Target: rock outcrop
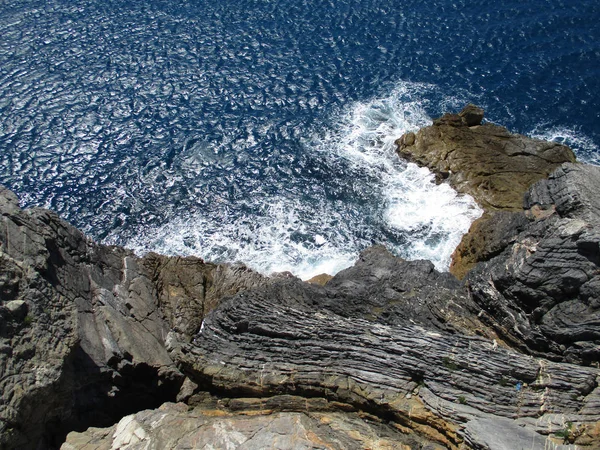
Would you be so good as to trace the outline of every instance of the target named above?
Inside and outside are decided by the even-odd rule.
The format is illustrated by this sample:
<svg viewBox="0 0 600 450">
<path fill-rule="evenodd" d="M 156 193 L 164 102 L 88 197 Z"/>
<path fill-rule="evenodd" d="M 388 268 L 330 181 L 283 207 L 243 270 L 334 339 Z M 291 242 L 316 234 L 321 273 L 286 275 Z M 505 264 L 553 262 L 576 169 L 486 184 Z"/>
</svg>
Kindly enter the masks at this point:
<svg viewBox="0 0 600 450">
<path fill-rule="evenodd" d="M 501 211 L 522 211 L 524 193 L 536 182 L 545 178 L 563 163 L 576 161 L 573 153 L 567 146 L 510 133 L 506 128 L 488 123 L 482 124 L 484 110 L 469 104 L 458 114 L 448 113 L 434 121 L 433 125 L 423 128 L 416 133 L 407 133 L 396 142 L 398 154 L 408 160 L 430 169 L 439 181 L 446 180 L 459 192 L 471 195 L 485 211 L 484 215 L 473 224 L 471 232 L 466 235 L 453 256 L 452 273 L 461 278 L 478 262 L 486 260 L 490 253 L 496 251 L 487 244 L 489 233 L 493 233 L 499 221 L 503 227 L 508 216 Z M 509 228 L 516 224 L 509 223 Z"/>
<path fill-rule="evenodd" d="M 548 180 L 543 180 L 533 186 L 526 196 L 524 213 L 515 213 L 515 220 L 522 224 L 489 244 L 497 249 L 498 255 L 479 265 L 467 276 L 467 284 L 473 298 L 486 312 L 485 317 L 503 337 L 515 345 L 559 359 L 585 364 L 597 364 L 600 359 L 600 198 L 600 168 L 578 164 L 565 164 L 553 173 Z"/>
<path fill-rule="evenodd" d="M 433 125 L 403 136 L 396 142 L 399 154 L 404 158 L 429 168 L 440 179 L 446 179 L 459 192 L 471 195 L 485 210 L 521 210 L 523 195 L 532 184 L 546 177 L 562 163 L 576 161 L 573 153 L 567 146 L 510 133 L 506 128 L 488 123 L 482 124 L 483 112 L 480 108 L 469 105 L 459 114 L 448 113 L 434 121 Z"/>
<path fill-rule="evenodd" d="M 431 168 L 438 174 L 450 172 L 449 181 L 460 191 L 471 194 L 486 210 L 484 216 L 474 223 L 455 252 L 452 272 L 462 277 L 472 270 L 466 280 L 472 297 L 485 312 L 482 316 L 505 340 L 530 352 L 540 352 L 553 358 L 588 364 L 600 361 L 600 316 L 596 299 L 599 283 L 597 270 L 600 260 L 598 230 L 600 223 L 599 209 L 600 173 L 596 167 L 562 162 L 575 160 L 572 153 L 567 147 L 511 134 L 504 129 L 490 124 L 480 125 L 483 111 L 469 104 L 460 114 L 447 114 L 419 132 L 415 138 L 402 137 L 398 143 L 400 155 L 410 152 L 412 159 Z"/>
<path fill-rule="evenodd" d="M 416 281 L 408 265 L 423 268 L 424 263 L 391 262 L 394 258 L 381 248 L 367 250 L 356 266 L 336 276 L 324 287 L 307 284 L 295 279 L 281 279 L 264 288 L 244 291 L 227 300 L 205 318 L 203 325 L 192 341 L 182 346 L 178 358 L 181 370 L 198 386 L 198 391 L 207 390 L 219 399 L 208 409 L 206 395 L 192 394 L 186 406 L 164 406 L 175 412 L 147 411 L 128 417 L 109 430 L 92 430 L 82 434 L 71 434 L 63 448 L 110 448 L 120 442 L 137 442 L 145 446 L 163 446 L 165 442 L 173 443 L 171 448 L 186 448 L 192 441 L 198 444 L 208 438 L 202 429 L 215 428 L 224 433 L 214 439 L 237 439 L 232 448 L 262 448 L 272 439 L 272 448 L 335 448 L 474 448 L 513 449 L 516 444 L 527 442 L 527 448 L 576 448 L 560 444 L 574 442 L 596 449 L 600 416 L 599 369 L 555 362 L 504 347 L 488 337 L 458 331 L 462 321 L 468 321 L 475 331 L 482 326 L 466 306 L 459 315 L 463 292 L 431 268 L 429 282 Z M 371 290 L 375 293 L 371 302 L 361 308 L 346 295 L 353 289 L 356 298 Z M 410 317 L 412 303 L 436 311 L 418 321 Z M 389 302 L 406 316 L 374 313 Z M 437 300 L 431 289 L 435 281 L 443 293 Z M 379 259 L 388 260 L 387 270 L 373 263 Z M 223 418 L 217 427 L 214 417 Z"/>
<path fill-rule="evenodd" d="M 364 448 L 394 450 L 411 450 L 410 446 L 402 443 L 410 440 L 400 431 L 379 422 L 366 420 L 355 412 L 338 412 L 336 407 L 318 399 L 310 399 L 288 396 L 270 398 L 262 400 L 250 399 L 237 399 L 228 407 L 217 405 L 210 409 L 204 406 L 191 409 L 185 404 L 165 404 L 157 410 L 147 410 L 124 418 L 117 424 L 107 429 L 92 429 L 85 433 L 71 433 L 62 448 L 66 450 L 101 448 L 105 449 L 118 448 L 197 449 L 261 449 L 300 450 Z M 282 404 L 288 408 L 296 402 L 295 408 L 306 412 L 291 412 L 281 411 Z M 239 410 L 244 410 L 246 414 L 240 414 Z"/>
<path fill-rule="evenodd" d="M 214 265 L 195 258 L 179 258 L 150 254 L 141 258 L 124 249 L 96 244 L 51 212 L 39 209 L 21 210 L 13 193 L 0 189 L 0 448 L 127 449 L 143 448 L 488 449 L 600 449 L 600 196 L 600 168 L 559 161 L 572 159 L 570 150 L 512 135 L 491 125 L 479 125 L 484 112 L 471 106 L 458 115 L 447 115 L 431 127 L 401 139 L 405 148 L 424 148 L 432 135 L 454 148 L 431 166 L 461 189 L 484 192 L 490 218 L 474 227 L 480 237 L 464 247 L 474 256 L 464 282 L 424 261 L 403 261 L 379 246 L 365 250 L 354 266 L 311 285 L 285 273 L 267 278 L 238 265 Z M 528 190 L 524 201 L 500 188 L 510 175 L 494 173 L 494 159 L 516 158 L 522 166 L 512 190 Z M 485 148 L 487 169 L 460 169 L 459 161 L 477 161 L 478 156 L 461 156 L 460 145 Z"/>
<path fill-rule="evenodd" d="M 50 211 L 39 209 L 21 211 L 15 195 L 0 187 L 0 393 L 0 449 L 57 447 L 68 431 L 112 424 L 124 415 L 174 399 L 185 379 L 167 350 L 169 341 L 182 343 L 197 330 L 205 314 L 218 303 L 219 298 L 250 286 L 264 283 L 264 277 L 240 267 L 205 264 L 197 258 L 169 258 L 152 255 L 142 259 L 121 248 L 98 245 Z"/>
</svg>

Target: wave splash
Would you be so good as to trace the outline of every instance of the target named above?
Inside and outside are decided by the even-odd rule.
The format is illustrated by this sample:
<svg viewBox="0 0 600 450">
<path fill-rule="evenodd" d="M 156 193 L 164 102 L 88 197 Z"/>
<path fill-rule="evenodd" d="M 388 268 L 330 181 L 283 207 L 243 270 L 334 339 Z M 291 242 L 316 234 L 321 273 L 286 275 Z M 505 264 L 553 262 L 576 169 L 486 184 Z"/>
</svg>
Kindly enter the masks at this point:
<svg viewBox="0 0 600 450">
<path fill-rule="evenodd" d="M 531 136 L 538 139 L 555 142 L 569 146 L 574 152 L 580 161 L 589 164 L 600 166 L 600 149 L 591 138 L 582 133 L 580 129 L 562 126 L 557 128 L 557 126 L 546 128 L 544 124 L 540 124 L 531 132 Z"/>
<path fill-rule="evenodd" d="M 356 104 L 350 113 L 342 119 L 343 133 L 331 136 L 322 143 L 321 147 L 324 152 L 334 150 L 338 157 L 347 159 L 362 171 L 370 174 L 380 188 L 382 226 L 392 238 L 383 240 L 384 244 L 397 255 L 410 260 L 425 259 L 432 261 L 438 270 L 448 270 L 452 253 L 474 220 L 481 216 L 482 212 L 471 196 L 458 194 L 446 183 L 437 185 L 430 171 L 399 159 L 396 153 L 395 141 L 405 133 L 431 124 L 431 119 L 425 111 L 431 97 L 435 98 L 436 105 L 442 110 L 454 110 L 465 104 L 463 99 L 444 96 L 433 85 L 403 82 L 397 85 L 389 96 L 364 103 Z"/>
<path fill-rule="evenodd" d="M 334 274 L 354 263 L 360 251 L 373 244 L 382 244 L 398 255 L 410 259 L 429 259 L 440 270 L 448 270 L 452 252 L 470 225 L 482 212 L 471 197 L 458 194 L 446 184 L 436 185 L 432 174 L 427 170 L 400 160 L 396 154 L 394 141 L 407 131 L 415 130 L 432 122 L 425 111 L 427 94 L 435 90 L 435 86 L 406 82 L 398 84 L 389 96 L 355 104 L 350 108 L 331 117 L 328 126 L 312 129 L 301 143 L 304 150 L 322 162 L 328 173 L 316 190 L 307 186 L 304 193 L 280 189 L 278 193 L 245 200 L 253 203 L 247 214 L 210 216 L 199 212 L 175 219 L 161 226 L 145 229 L 125 245 L 141 253 L 151 250 L 167 254 L 195 255 L 214 262 L 241 262 L 262 273 L 289 271 L 304 280 L 321 273 Z M 459 99 L 444 98 L 445 107 L 453 107 L 460 103 Z"/>
</svg>

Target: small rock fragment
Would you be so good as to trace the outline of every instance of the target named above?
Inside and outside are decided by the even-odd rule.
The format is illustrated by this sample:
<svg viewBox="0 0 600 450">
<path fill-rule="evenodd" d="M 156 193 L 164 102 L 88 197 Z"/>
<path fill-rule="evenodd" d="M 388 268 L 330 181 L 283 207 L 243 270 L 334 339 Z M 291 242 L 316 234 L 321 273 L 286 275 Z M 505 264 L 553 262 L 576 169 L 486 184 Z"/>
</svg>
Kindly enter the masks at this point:
<svg viewBox="0 0 600 450">
<path fill-rule="evenodd" d="M 28 306 L 26 302 L 21 300 L 14 300 L 6 303 L 4 307 L 8 309 L 15 318 L 19 320 L 23 320 L 27 316 L 28 310 Z"/>
<path fill-rule="evenodd" d="M 464 120 L 469 127 L 474 126 L 480 125 L 484 117 L 484 111 L 483 109 L 472 104 L 468 104 L 459 114 Z"/>
</svg>

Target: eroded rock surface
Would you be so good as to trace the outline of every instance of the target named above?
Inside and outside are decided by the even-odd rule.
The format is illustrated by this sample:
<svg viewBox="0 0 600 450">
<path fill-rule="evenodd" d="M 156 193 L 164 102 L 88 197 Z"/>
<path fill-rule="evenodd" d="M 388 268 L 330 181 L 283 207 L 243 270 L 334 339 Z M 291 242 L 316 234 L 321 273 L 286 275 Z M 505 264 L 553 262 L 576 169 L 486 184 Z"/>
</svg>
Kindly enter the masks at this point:
<svg viewBox="0 0 600 450">
<path fill-rule="evenodd" d="M 354 412 L 341 413 L 327 407 L 326 402 L 319 403 L 305 399 L 297 399 L 310 408 L 303 412 L 292 412 L 278 411 L 276 397 L 259 402 L 248 400 L 246 407 L 254 406 L 251 414 L 240 414 L 220 405 L 214 409 L 198 408 L 189 409 L 185 404 L 165 404 L 156 410 L 149 410 L 125 417 L 117 424 L 110 428 L 89 430 L 85 433 L 71 433 L 63 446 L 63 450 L 72 450 L 84 448 L 88 450 L 109 450 L 114 448 L 199 449 L 227 449 L 328 450 L 354 449 L 411 450 L 407 442 L 415 445 L 416 441 L 393 427 L 365 418 Z M 244 399 L 236 401 L 233 408 L 239 408 Z M 284 399 L 288 404 L 293 399 Z M 432 445 L 429 450 L 436 450 Z"/>
<path fill-rule="evenodd" d="M 205 313 L 218 304 L 220 296 L 234 293 L 265 278 L 242 267 L 225 267 L 204 263 L 199 259 L 168 258 L 151 255 L 142 260 L 123 248 L 98 245 L 50 211 L 40 209 L 20 210 L 16 196 L 0 187 L 0 449 L 57 447 L 67 431 L 91 425 L 108 425 L 128 413 L 155 406 L 175 397 L 184 379 L 167 350 L 166 339 L 175 332 L 180 343 L 195 332 Z"/>
<path fill-rule="evenodd" d="M 459 192 L 471 195 L 485 211 L 484 215 L 473 223 L 471 230 L 465 237 L 454 253 L 451 273 L 462 279 L 477 262 L 487 260 L 497 249 L 488 247 L 489 234 L 499 227 L 503 228 L 501 232 L 505 233 L 518 224 L 518 218 L 511 218 L 505 211 L 521 212 L 523 204 L 523 194 L 536 182 L 545 178 L 563 163 L 576 161 L 573 153 L 567 146 L 510 133 L 506 128 L 488 123 L 482 124 L 483 110 L 473 105 L 468 105 L 458 114 L 448 113 L 434 121 L 433 125 L 423 128 L 416 133 L 407 133 L 396 142 L 398 154 L 408 160 L 429 168 L 436 176 L 439 181 L 446 180 Z"/>
<path fill-rule="evenodd" d="M 504 417 L 516 434 L 524 426 L 531 433 L 540 434 L 538 449 L 552 443 L 544 436 L 553 431 L 561 431 L 568 421 L 584 435 L 595 426 L 600 418 L 598 407 L 598 369 L 549 361 L 495 345 L 493 340 L 451 332 L 431 321 L 426 325 L 404 320 L 389 324 L 334 313 L 327 305 L 331 294 L 325 289 L 290 280 L 272 285 L 267 289 L 247 291 L 227 301 L 207 317 L 204 328 L 186 348 L 181 358 L 182 369 L 199 384 L 209 385 L 217 392 L 259 397 L 292 393 L 306 397 L 320 397 L 366 411 L 410 429 L 417 434 L 449 448 L 458 448 L 469 439 L 472 447 L 481 448 L 480 444 L 491 436 L 467 433 L 471 421 Z"/>
<path fill-rule="evenodd" d="M 488 123 L 480 124 L 483 114 L 482 110 L 469 104 L 460 114 L 447 113 L 430 126 L 421 129 L 408 140 L 406 134 L 397 141 L 398 153 L 403 157 L 431 170 L 441 179 L 448 179 L 451 185 L 460 192 L 473 196 L 479 204 L 487 210 L 520 210 L 522 206 L 522 197 L 526 190 L 535 182 L 546 177 L 562 163 L 576 161 L 573 153 L 567 146 L 510 133 L 506 128 Z"/>
<path fill-rule="evenodd" d="M 477 236 L 462 247 L 474 267 L 463 282 L 447 273 L 438 273 L 430 262 L 399 260 L 381 246 L 365 250 L 355 265 L 320 284 L 305 283 L 287 273 L 266 278 L 239 265 L 214 265 L 195 258 L 173 258 L 152 254 L 140 258 L 125 249 L 97 245 L 52 213 L 41 209 L 21 210 L 13 193 L 0 189 L 0 432 L 0 448 L 56 448 L 67 431 L 71 431 L 62 449 L 214 448 L 455 449 L 600 449 L 600 297 L 600 197 L 600 168 L 568 163 L 531 187 L 520 209 L 510 193 L 488 204 L 487 220 L 476 225 Z M 491 146 L 490 161 L 498 151 L 525 164 L 524 179 L 539 177 L 546 169 L 531 169 L 521 158 L 554 164 L 570 155 L 556 146 L 509 135 L 493 126 L 481 125 L 482 110 L 471 106 L 458 115 L 445 116 L 427 131 L 402 137 L 403 146 L 420 147 L 430 132 L 458 147 L 460 139 Z M 488 167 L 490 173 L 447 170 L 449 180 L 489 194 L 484 178 L 497 180 L 487 186 L 500 193 L 503 179 Z M 451 151 L 443 159 L 457 164 L 459 152 Z M 480 176 L 479 182 L 471 185 L 463 177 Z"/>
<path fill-rule="evenodd" d="M 532 187 L 525 199 L 527 222 L 513 231 L 510 240 L 500 236 L 494 240 L 498 255 L 477 266 L 466 278 L 473 299 L 487 312 L 483 316 L 496 330 L 513 344 L 577 363 L 597 364 L 600 359 L 600 197 L 600 167 L 577 164 L 565 164 L 551 175 L 548 180 L 543 180 Z"/>
</svg>

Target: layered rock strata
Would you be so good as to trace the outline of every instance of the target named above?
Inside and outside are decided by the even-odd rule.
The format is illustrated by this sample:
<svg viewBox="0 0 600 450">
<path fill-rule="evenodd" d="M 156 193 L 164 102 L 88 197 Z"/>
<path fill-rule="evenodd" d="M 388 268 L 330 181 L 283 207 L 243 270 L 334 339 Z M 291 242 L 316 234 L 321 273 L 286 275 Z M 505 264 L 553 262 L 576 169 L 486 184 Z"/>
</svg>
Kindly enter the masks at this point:
<svg viewBox="0 0 600 450">
<path fill-rule="evenodd" d="M 20 210 L 16 196 L 0 187 L 0 406 L 0 448 L 56 448 L 69 430 L 85 428 L 91 424 L 110 425 L 126 414 L 157 405 L 176 397 L 185 378 L 168 352 L 169 342 L 177 347 L 197 331 L 204 315 L 214 307 L 221 296 L 264 283 L 264 277 L 241 267 L 206 264 L 196 258 L 170 258 L 154 255 L 141 259 L 121 248 L 98 245 L 50 211 L 40 209 Z"/>
<path fill-rule="evenodd" d="M 295 279 L 281 279 L 264 288 L 244 291 L 227 300 L 206 317 L 201 328 L 192 341 L 182 346 L 176 356 L 181 369 L 198 388 L 185 405 L 167 405 L 158 411 L 147 411 L 129 416 L 108 430 L 91 430 L 84 434 L 71 434 L 63 448 L 110 448 L 121 442 L 177 448 L 202 448 L 208 436 L 233 448 L 453 448 L 513 449 L 518 448 L 577 448 L 566 444 L 576 442 L 579 448 L 597 448 L 600 421 L 599 368 L 550 361 L 499 345 L 479 321 L 476 307 L 460 284 L 435 271 L 429 263 L 401 261 L 380 247 L 366 251 L 355 266 L 339 274 L 324 287 L 307 284 Z M 429 275 L 424 282 L 413 275 L 424 272 Z M 203 389 L 212 393 L 213 397 L 199 394 Z"/>
<path fill-rule="evenodd" d="M 466 235 L 454 254 L 451 272 L 461 279 L 479 261 L 485 261 L 496 249 L 488 243 L 488 235 L 494 233 L 499 221 L 502 227 L 508 218 L 503 211 L 521 211 L 523 206 L 523 196 L 530 186 L 546 177 L 563 163 L 576 161 L 573 152 L 566 146 L 511 133 L 505 128 L 489 123 L 482 123 L 484 113 L 482 109 L 469 104 L 458 114 L 448 113 L 434 121 L 432 125 L 421 129 L 416 133 L 407 133 L 396 142 L 398 154 L 403 158 L 429 168 L 436 176 L 439 181 L 446 180 L 459 192 L 471 195 L 485 211 L 484 215 L 472 224 L 472 232 Z M 519 224 L 507 223 L 509 228 Z"/>
<path fill-rule="evenodd" d="M 307 283 L 285 274 L 266 278 L 241 266 L 208 264 L 197 258 L 177 258 L 151 254 L 141 258 L 124 249 L 97 245 L 52 213 L 41 209 L 21 210 L 13 193 L 0 189 L 0 384 L 0 448 L 127 449 L 143 448 L 334 449 L 600 449 L 600 299 L 600 260 L 598 222 L 600 215 L 600 168 L 569 163 L 558 166 L 548 179 L 533 180 L 521 209 L 514 205 L 494 212 L 494 222 L 481 222 L 484 235 L 477 259 L 464 281 L 436 271 L 430 262 L 399 260 L 381 246 L 364 250 L 356 264 L 321 285 Z M 471 108 L 434 124 L 438 132 L 450 127 L 462 130 L 451 139 L 456 147 L 472 145 L 471 133 L 479 133 L 482 111 Z M 403 137 L 403 145 L 418 147 L 431 130 Z M 556 154 L 553 144 L 536 144 L 546 154 Z M 446 177 L 459 181 L 459 170 L 449 169 Z M 493 130 L 494 139 L 517 142 Z"/>
<path fill-rule="evenodd" d="M 600 211 L 600 168 L 578 164 L 564 164 L 552 174 L 548 180 L 543 180 L 534 185 L 525 198 L 526 211 L 513 214 L 512 221 L 520 224 L 489 243 L 496 248 L 497 255 L 475 267 L 466 278 L 466 284 L 472 298 L 485 311 L 479 316 L 493 326 L 496 331 L 513 345 L 530 352 L 541 353 L 553 359 L 597 366 L 600 359 Z"/>
</svg>

